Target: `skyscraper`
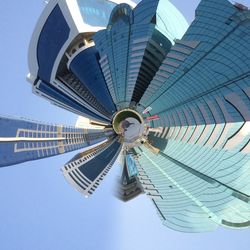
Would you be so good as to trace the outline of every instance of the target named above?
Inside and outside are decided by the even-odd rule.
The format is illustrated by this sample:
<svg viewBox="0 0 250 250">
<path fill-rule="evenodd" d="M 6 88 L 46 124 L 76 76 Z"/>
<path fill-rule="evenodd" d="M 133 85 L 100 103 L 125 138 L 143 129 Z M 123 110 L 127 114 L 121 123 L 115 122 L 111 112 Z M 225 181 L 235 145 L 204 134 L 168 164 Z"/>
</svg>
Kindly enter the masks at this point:
<svg viewBox="0 0 250 250">
<path fill-rule="evenodd" d="M 21 163 L 27 161 L 39 159 L 69 152 L 75 150 L 90 147 L 90 146 L 104 142 L 112 137 L 114 133 L 112 131 L 102 130 L 83 129 L 71 127 L 67 127 L 60 125 L 43 124 L 38 122 L 25 119 L 21 119 L 8 117 L 0 117 L 0 149 L 1 153 L 0 158 L 0 167 Z"/>
<path fill-rule="evenodd" d="M 32 83 L 33 92 L 59 106 L 103 125 L 105 129 L 96 131 L 45 125 L 26 121 L 4 118 L 0 120 L 1 131 L 0 146 L 4 153 L 1 159 L 0 167 L 49 156 L 94 145 L 78 154 L 63 167 L 62 172 L 65 177 L 76 189 L 87 197 L 93 193 L 118 157 L 122 158 L 122 171 L 118 194 L 120 199 L 127 201 L 142 193 L 146 193 L 153 203 L 164 225 L 175 230 L 186 232 L 202 232 L 215 229 L 219 225 L 234 228 L 250 227 L 250 184 L 248 178 L 250 171 L 249 157 L 250 139 L 250 43 L 250 12 L 246 6 L 237 3 L 233 4 L 226 0 L 201 0 L 196 12 L 195 19 L 189 27 L 181 13 L 167 0 L 143 0 L 136 6 L 131 1 L 93 0 L 49 1 L 39 20 L 30 43 L 28 80 Z"/>
</svg>

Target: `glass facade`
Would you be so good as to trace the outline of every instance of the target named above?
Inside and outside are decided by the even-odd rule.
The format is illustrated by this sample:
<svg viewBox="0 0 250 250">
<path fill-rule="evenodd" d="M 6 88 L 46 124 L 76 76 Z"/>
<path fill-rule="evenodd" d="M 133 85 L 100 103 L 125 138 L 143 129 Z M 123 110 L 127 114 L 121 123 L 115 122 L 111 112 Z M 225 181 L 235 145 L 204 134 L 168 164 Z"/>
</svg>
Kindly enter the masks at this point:
<svg viewBox="0 0 250 250">
<path fill-rule="evenodd" d="M 119 154 L 121 150 L 121 144 L 115 139 L 111 139 L 106 142 L 90 150 L 84 152 L 76 158 L 75 157 L 63 167 L 62 171 L 66 179 L 80 192 L 84 195 L 87 196 L 91 195 L 99 185 L 102 180 L 109 171 Z"/>
<path fill-rule="evenodd" d="M 139 155 L 139 162 L 163 199 L 154 202 L 165 225 L 178 231 L 191 232 L 197 232 L 213 230 L 217 225 L 237 228 L 250 226 L 250 210 L 249 203 L 250 187 L 247 176 L 250 172 L 249 150 L 250 146 L 249 141 L 250 97 L 249 93 L 250 85 L 249 64 L 250 57 L 249 34 L 245 31 L 250 28 L 248 9 L 240 10 L 226 0 L 220 1 L 202 0 L 196 11 L 196 17 L 182 39 L 176 41 L 163 61 L 161 68 L 156 74 L 142 98 L 140 103 L 144 106 L 152 106 L 151 115 L 157 115 L 161 118 L 151 123 L 154 128 L 163 127 L 162 132 L 150 133 L 149 138 L 151 144 L 160 149 L 160 153 L 155 155 L 145 147 L 141 147 L 136 150 Z"/>
<path fill-rule="evenodd" d="M 60 154 L 87 147 L 94 144 L 99 143 L 103 141 L 113 134 L 112 132 L 107 132 L 103 130 L 85 130 L 72 127 L 67 127 L 54 125 L 44 124 L 26 120 L 4 117 L 0 117 L 0 149 L 1 153 L 0 158 L 0 167 L 21 163 L 26 161 L 35 160 Z"/>
<path fill-rule="evenodd" d="M 94 46 L 84 50 L 74 57 L 69 66 L 71 71 L 86 87 L 97 100 L 104 108 L 106 112 L 110 115 L 114 113 L 116 109 L 110 95 L 105 82 L 101 69 L 98 62 L 98 57 L 99 55 L 97 50 Z M 95 80 L 93 83 L 93 78 Z"/>
<path fill-rule="evenodd" d="M 144 92 L 158 70 L 164 58 L 169 51 L 174 39 L 178 39 L 183 36 L 188 26 L 184 18 L 169 1 L 143 1 L 132 11 L 130 6 L 124 4 L 116 7 L 112 14 L 109 25 L 107 30 L 98 32 L 94 37 L 96 46 L 100 53 L 101 58 L 100 63 L 114 101 L 120 109 L 128 106 L 131 101 L 139 102 Z M 171 28 L 166 29 L 166 25 Z"/>
<path fill-rule="evenodd" d="M 76 113 L 79 114 L 84 114 L 94 118 L 95 119 L 100 120 L 106 122 L 108 122 L 108 120 L 104 118 L 93 112 L 92 112 L 74 98 L 73 98 L 66 93 L 52 85 L 44 82 L 39 82 L 35 87 L 36 90 L 40 92 L 43 97 L 45 97 L 54 103 L 56 103 L 70 109 Z M 87 99 L 86 93 L 85 95 L 85 99 Z M 95 105 L 94 101 L 96 100 L 92 99 L 92 100 Z M 79 93 L 79 87 L 78 89 L 78 95 Z M 80 85 L 82 85 L 81 82 Z"/>
<path fill-rule="evenodd" d="M 52 11 L 48 17 L 44 25 L 38 40 L 37 52 L 38 64 L 44 66 L 39 68 L 38 74 L 39 78 L 45 81 L 49 82 L 55 61 L 61 48 L 69 37 L 70 28 L 58 4 L 57 4 Z"/>
<path fill-rule="evenodd" d="M 107 26 L 111 12 L 116 5 L 115 3 L 105 0 L 77 0 L 79 8 L 80 11 L 84 22 L 85 23 L 92 26 L 105 27 Z"/>
<path fill-rule="evenodd" d="M 129 178 L 133 178 L 133 177 L 137 176 L 138 172 L 135 161 L 132 155 L 129 154 L 125 156 L 126 161 L 126 165 Z"/>
</svg>

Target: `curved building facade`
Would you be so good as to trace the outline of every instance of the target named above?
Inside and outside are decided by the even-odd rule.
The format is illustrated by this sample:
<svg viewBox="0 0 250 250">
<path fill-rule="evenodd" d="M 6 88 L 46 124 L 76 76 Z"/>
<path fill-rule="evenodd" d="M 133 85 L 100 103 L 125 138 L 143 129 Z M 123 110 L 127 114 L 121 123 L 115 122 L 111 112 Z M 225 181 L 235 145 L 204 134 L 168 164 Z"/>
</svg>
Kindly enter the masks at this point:
<svg viewBox="0 0 250 250">
<path fill-rule="evenodd" d="M 152 201 L 164 225 L 172 229 L 183 232 L 204 232 L 213 230 L 219 226 L 234 228 L 250 227 L 250 54 L 250 12 L 246 6 L 224 0 L 201 0 L 195 14 L 195 20 L 189 26 L 180 12 L 167 0 L 143 0 L 136 6 L 132 1 L 102 0 L 51 0 L 40 17 L 31 40 L 29 51 L 29 70 L 28 79 L 32 85 L 33 92 L 58 106 L 90 119 L 95 124 L 105 126 L 102 130 L 67 129 L 62 127 L 48 126 L 4 118 L 0 119 L 0 127 L 9 127 L 0 137 L 0 146 L 5 152 L 4 157 L 0 158 L 0 167 L 54 155 L 79 148 L 85 148 L 83 152 L 78 154 L 62 168 L 62 172 L 68 182 L 77 190 L 87 197 L 93 194 L 117 158 L 122 159 L 122 168 L 118 196 L 125 202 L 145 193 Z M 33 150 L 29 155 L 27 149 Z M 22 152 L 16 152 L 20 147 Z"/>
</svg>

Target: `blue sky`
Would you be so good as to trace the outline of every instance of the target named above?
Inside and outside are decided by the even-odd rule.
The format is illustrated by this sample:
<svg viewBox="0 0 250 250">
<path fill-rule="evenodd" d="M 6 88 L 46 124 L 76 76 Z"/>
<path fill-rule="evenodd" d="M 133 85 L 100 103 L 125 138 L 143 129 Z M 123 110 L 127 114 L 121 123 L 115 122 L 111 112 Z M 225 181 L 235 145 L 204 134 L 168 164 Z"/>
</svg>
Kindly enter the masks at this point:
<svg viewBox="0 0 250 250">
<path fill-rule="evenodd" d="M 0 169 L 0 249 L 7 250 L 107 250 L 164 250 L 169 249 L 174 250 L 223 249 L 232 250 L 237 249 L 248 250 L 250 243 L 250 229 L 244 230 L 232 230 L 220 228 L 214 232 L 203 234 L 184 234 L 172 231 L 162 225 L 150 200 L 143 196 L 128 203 L 123 203 L 116 199 L 112 193 L 119 170 L 117 166 L 113 167 L 111 171 L 100 187 L 91 198 L 85 199 L 66 182 L 60 172 L 60 167 L 76 153 L 70 153 L 62 156 L 50 158 L 39 161 L 30 162 L 6 168 Z M 27 61 L 27 50 L 32 31 L 44 5 L 42 0 L 33 0 L 17 1 L 0 1 L 0 22 L 1 42 L 0 51 L 2 59 L 0 63 L 1 73 L 0 114 L 28 117 L 45 122 L 52 122 L 73 125 L 77 116 L 58 108 L 31 93 L 31 85 L 27 83 L 25 77 L 28 72 Z M 199 0 L 173 0 L 172 2 L 180 9 L 190 23 L 193 18 L 195 9 Z M 246 0 L 242 3 L 250 6 L 250 0 Z"/>
</svg>

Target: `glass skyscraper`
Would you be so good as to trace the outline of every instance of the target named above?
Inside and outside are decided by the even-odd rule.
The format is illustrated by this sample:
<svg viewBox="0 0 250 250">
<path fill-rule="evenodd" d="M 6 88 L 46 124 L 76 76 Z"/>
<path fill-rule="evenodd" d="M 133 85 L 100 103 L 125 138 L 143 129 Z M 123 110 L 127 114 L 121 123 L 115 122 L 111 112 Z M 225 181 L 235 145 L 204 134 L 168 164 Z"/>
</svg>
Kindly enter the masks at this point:
<svg viewBox="0 0 250 250">
<path fill-rule="evenodd" d="M 213 230 L 219 226 L 234 228 L 250 227 L 250 46 L 250 11 L 246 6 L 226 0 L 202 0 L 195 12 L 195 19 L 189 26 L 180 12 L 167 0 L 143 0 L 136 6 L 132 1 L 104 0 L 55 0 L 48 3 L 37 24 L 32 37 L 29 50 L 29 66 L 30 72 L 27 77 L 35 94 L 48 100 L 53 104 L 90 119 L 94 125 L 103 125 L 103 129 L 94 130 L 42 124 L 36 122 L 4 117 L 0 118 L 0 166 L 5 166 L 55 155 L 78 149 L 85 149 L 62 167 L 62 172 L 68 182 L 77 190 L 87 197 L 93 193 L 118 158 L 122 169 L 117 194 L 118 198 L 126 202 L 144 193 L 151 199 L 163 224 L 172 229 L 184 232 L 203 232 Z"/>
</svg>

